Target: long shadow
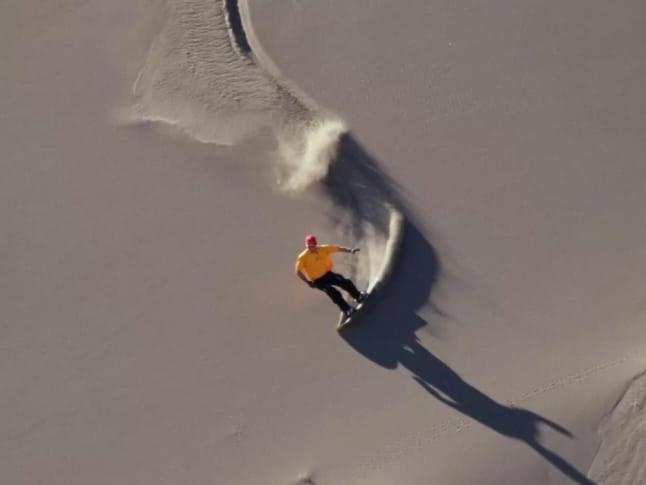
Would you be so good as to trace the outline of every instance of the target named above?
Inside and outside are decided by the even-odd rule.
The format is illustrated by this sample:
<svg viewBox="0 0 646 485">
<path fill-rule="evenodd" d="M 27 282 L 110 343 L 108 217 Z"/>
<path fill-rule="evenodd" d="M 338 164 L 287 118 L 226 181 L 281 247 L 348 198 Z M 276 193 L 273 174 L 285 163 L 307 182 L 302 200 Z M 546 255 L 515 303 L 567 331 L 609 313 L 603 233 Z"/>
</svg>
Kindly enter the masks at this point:
<svg viewBox="0 0 646 485">
<path fill-rule="evenodd" d="M 540 434 L 539 425 L 544 425 L 565 436 L 573 437 L 569 431 L 556 423 L 529 410 L 500 404 L 464 380 L 451 368 L 431 353 L 418 342 L 414 342 L 403 348 L 399 356 L 399 362 L 413 373 L 413 378 L 432 395 L 443 403 L 479 422 L 500 434 L 524 442 L 573 481 L 582 484 L 590 484 L 594 483 L 563 458 L 545 447 L 539 442 Z"/>
<path fill-rule="evenodd" d="M 385 231 L 384 204 L 396 206 L 406 217 L 402 242 L 394 269 L 389 280 L 371 308 L 364 313 L 354 326 L 340 334 L 356 351 L 382 367 L 394 369 L 400 364 L 411 372 L 413 378 L 434 398 L 500 434 L 523 442 L 577 484 L 594 484 L 564 458 L 540 444 L 540 424 L 571 438 L 571 433 L 556 423 L 529 410 L 500 404 L 464 380 L 452 369 L 422 345 L 415 332 L 428 325 L 416 312 L 423 306 L 428 304 L 430 295 L 440 273 L 440 264 L 436 251 L 414 223 L 410 214 L 405 209 L 391 180 L 380 170 L 378 165 L 349 134 L 340 149 L 339 155 L 326 182 L 326 188 L 337 206 L 352 216 L 354 227 L 362 227 L 355 223 L 367 220 Z"/>
</svg>

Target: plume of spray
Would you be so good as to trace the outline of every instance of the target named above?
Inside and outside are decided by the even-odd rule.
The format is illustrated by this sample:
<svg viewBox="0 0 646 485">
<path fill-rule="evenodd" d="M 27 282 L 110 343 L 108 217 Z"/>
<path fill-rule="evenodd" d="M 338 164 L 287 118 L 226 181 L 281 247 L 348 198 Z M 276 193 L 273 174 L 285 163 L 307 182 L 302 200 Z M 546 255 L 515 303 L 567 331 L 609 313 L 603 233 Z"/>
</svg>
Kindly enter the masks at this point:
<svg viewBox="0 0 646 485">
<path fill-rule="evenodd" d="M 326 178 L 330 169 L 330 165 L 337 154 L 339 139 L 347 130 L 344 122 L 339 119 L 331 119 L 327 120 L 317 120 L 308 126 L 294 129 L 288 128 L 277 134 L 280 166 L 279 183 L 282 189 L 289 193 L 296 194 L 304 191 L 312 185 L 320 182 Z"/>
</svg>

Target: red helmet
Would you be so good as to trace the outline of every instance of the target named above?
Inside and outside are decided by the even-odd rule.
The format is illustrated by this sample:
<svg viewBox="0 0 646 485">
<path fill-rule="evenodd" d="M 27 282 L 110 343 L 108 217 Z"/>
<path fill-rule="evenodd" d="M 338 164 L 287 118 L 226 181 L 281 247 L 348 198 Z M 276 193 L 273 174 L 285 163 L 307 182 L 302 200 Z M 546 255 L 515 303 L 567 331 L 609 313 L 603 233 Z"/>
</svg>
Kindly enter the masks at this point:
<svg viewBox="0 0 646 485">
<path fill-rule="evenodd" d="M 305 243 L 307 246 L 316 245 L 317 245 L 317 240 L 315 236 L 311 234 L 308 234 L 305 239 Z"/>
</svg>

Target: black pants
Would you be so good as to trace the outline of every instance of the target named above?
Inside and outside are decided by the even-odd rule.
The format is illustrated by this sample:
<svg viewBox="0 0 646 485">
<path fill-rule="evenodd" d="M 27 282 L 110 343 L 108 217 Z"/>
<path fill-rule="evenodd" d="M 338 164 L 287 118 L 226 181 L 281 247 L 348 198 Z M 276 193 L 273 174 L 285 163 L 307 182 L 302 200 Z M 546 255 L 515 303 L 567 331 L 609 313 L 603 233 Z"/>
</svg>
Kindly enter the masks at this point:
<svg viewBox="0 0 646 485">
<path fill-rule="evenodd" d="M 360 298 L 360 293 L 351 280 L 347 279 L 340 275 L 331 271 L 330 271 L 321 277 L 313 281 L 314 286 L 320 290 L 325 292 L 338 306 L 343 312 L 347 311 L 350 307 L 341 294 L 334 286 L 340 287 L 346 291 L 356 300 Z"/>
</svg>

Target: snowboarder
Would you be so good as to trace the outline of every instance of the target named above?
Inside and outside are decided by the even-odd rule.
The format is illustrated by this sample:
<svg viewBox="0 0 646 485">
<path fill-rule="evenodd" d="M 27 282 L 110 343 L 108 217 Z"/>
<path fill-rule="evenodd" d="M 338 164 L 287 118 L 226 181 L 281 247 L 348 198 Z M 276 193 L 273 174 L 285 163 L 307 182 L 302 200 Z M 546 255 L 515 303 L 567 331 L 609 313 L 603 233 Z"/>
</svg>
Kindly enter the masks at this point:
<svg viewBox="0 0 646 485">
<path fill-rule="evenodd" d="M 319 245 L 314 235 L 308 235 L 305 239 L 306 249 L 298 256 L 295 266 L 296 275 L 309 286 L 324 291 L 348 318 L 354 310 L 346 301 L 335 286 L 346 290 L 357 303 L 361 303 L 365 299 L 366 294 L 358 290 L 352 281 L 332 271 L 333 266 L 331 254 L 341 252 L 354 254 L 358 252 L 360 248 L 350 248 L 329 244 L 323 244 Z"/>
</svg>

